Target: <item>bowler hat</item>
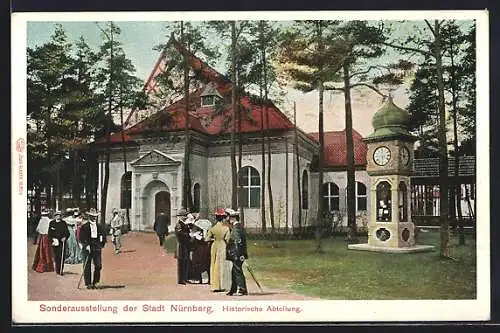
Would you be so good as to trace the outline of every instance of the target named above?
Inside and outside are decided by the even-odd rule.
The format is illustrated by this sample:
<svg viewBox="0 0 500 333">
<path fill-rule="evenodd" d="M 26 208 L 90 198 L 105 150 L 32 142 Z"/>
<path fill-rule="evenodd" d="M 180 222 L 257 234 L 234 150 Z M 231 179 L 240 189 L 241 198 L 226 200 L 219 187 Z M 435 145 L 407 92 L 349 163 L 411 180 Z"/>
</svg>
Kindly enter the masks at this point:
<svg viewBox="0 0 500 333">
<path fill-rule="evenodd" d="M 180 208 L 176 215 L 179 216 L 187 216 L 188 213 L 186 209 L 184 208 Z"/>
</svg>

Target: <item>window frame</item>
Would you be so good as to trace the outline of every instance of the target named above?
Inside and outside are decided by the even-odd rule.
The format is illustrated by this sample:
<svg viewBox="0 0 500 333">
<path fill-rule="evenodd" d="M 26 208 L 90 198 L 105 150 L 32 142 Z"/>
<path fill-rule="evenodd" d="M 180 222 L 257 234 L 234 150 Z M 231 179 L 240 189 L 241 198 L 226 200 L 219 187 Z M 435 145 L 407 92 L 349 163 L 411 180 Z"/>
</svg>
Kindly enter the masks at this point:
<svg viewBox="0 0 500 333">
<path fill-rule="evenodd" d="M 216 95 L 207 95 L 205 96 L 201 96 L 201 107 L 210 107 L 215 106 Z M 204 101 L 207 98 L 211 98 L 212 103 L 210 104 L 205 104 Z"/>
<path fill-rule="evenodd" d="M 256 168 L 252 166 L 243 166 L 239 171 L 239 175 L 238 179 L 240 183 L 245 179 L 247 179 L 247 182 L 242 184 L 239 183 L 238 186 L 242 185 L 241 186 L 242 190 L 246 192 L 246 202 L 242 202 L 242 208 L 257 209 L 261 208 L 261 178 L 260 174 Z M 257 195 L 256 205 L 252 205 L 252 193 L 259 193 L 254 195 Z M 258 179 L 258 185 L 252 185 L 252 178 Z M 252 175 L 252 171 L 254 171 L 253 178 Z M 253 190 L 259 190 L 257 191 L 251 191 Z M 241 200 L 241 194 L 239 199 Z"/>
<path fill-rule="evenodd" d="M 128 171 L 123 173 L 121 178 L 120 181 L 120 208 L 123 209 L 131 209 L 132 193 L 132 171 Z M 129 195 L 125 198 L 124 194 L 125 192 Z M 124 199 L 128 199 L 126 203 Z M 125 186 L 130 185 L 127 187 Z M 127 177 L 129 178 L 124 178 Z"/>
<path fill-rule="evenodd" d="M 305 210 L 309 209 L 309 176 L 307 170 L 303 170 L 302 174 L 301 187 L 301 207 L 304 211 Z"/>
<path fill-rule="evenodd" d="M 323 184 L 322 193 L 322 197 L 323 201 L 326 197 L 327 200 L 328 206 L 328 212 L 331 212 L 340 211 L 340 189 L 338 185 L 334 182 L 326 182 L 324 183 Z M 335 198 L 337 199 L 337 206 L 338 206 L 336 210 L 330 208 L 333 206 L 332 203 Z M 337 194 L 333 196 L 332 187 L 329 185 L 333 185 L 337 187 Z M 327 191 L 326 195 L 325 193 L 325 187 Z"/>
<path fill-rule="evenodd" d="M 365 212 L 368 210 L 368 195 L 367 191 L 368 191 L 367 187 L 363 182 L 357 181 L 356 182 L 355 186 L 356 200 L 356 213 Z M 366 209 L 362 210 L 359 210 L 359 199 L 361 199 L 364 198 L 365 200 L 365 205 Z M 362 184 L 365 188 L 365 193 L 364 195 L 360 195 L 359 193 L 359 189 L 358 184 Z"/>
<path fill-rule="evenodd" d="M 201 208 L 201 187 L 199 183 L 200 182 L 195 182 L 195 183 L 193 186 L 193 209 L 195 212 L 199 212 Z M 197 187 L 198 185 L 198 189 Z"/>
</svg>

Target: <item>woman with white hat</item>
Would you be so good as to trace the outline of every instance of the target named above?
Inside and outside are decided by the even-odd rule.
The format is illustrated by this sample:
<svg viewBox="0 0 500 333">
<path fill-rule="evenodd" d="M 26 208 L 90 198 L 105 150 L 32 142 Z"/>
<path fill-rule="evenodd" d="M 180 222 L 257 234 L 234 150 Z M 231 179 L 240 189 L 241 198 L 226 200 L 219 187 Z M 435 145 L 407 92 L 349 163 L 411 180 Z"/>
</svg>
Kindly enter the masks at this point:
<svg viewBox="0 0 500 333">
<path fill-rule="evenodd" d="M 50 220 L 48 216 L 49 212 L 45 210 L 41 212 L 41 217 L 36 229 L 37 233 L 40 235 L 37 249 L 35 254 L 34 261 L 32 266 L 33 270 L 34 270 L 40 273 L 47 272 L 54 272 L 54 266 L 51 249 L 50 241 L 48 237 L 48 232 L 49 228 Z"/>
<path fill-rule="evenodd" d="M 72 216 L 65 219 L 67 226 L 68 224 L 69 236 L 67 242 L 67 255 L 65 259 L 65 264 L 78 264 L 82 263 L 81 247 L 80 249 L 76 236 L 77 224 L 77 219 L 80 214 L 76 208 L 73 212 Z"/>
</svg>

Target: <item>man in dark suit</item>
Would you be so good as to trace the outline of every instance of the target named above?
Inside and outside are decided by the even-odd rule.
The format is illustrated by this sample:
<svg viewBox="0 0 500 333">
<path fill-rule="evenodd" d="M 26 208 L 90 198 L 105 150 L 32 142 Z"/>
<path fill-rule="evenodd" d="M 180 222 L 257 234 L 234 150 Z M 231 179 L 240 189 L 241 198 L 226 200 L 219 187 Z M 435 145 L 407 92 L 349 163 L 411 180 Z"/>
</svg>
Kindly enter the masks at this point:
<svg viewBox="0 0 500 333">
<path fill-rule="evenodd" d="M 229 295 L 242 296 L 248 294 L 245 276 L 244 276 L 242 267 L 244 260 L 248 259 L 245 228 L 244 229 L 239 220 L 239 212 L 228 208 L 227 213 L 230 219 L 231 229 L 230 238 L 227 246 L 226 259 L 233 262 L 231 274 L 232 280 L 230 291 L 226 294 Z"/>
<path fill-rule="evenodd" d="M 159 239 L 160 246 L 163 246 L 164 241 L 165 237 L 168 232 L 168 222 L 167 217 L 164 212 L 160 212 L 154 223 L 154 229 Z"/>
<path fill-rule="evenodd" d="M 177 214 L 178 221 L 175 227 L 175 233 L 177 240 L 178 245 L 177 248 L 177 283 L 185 285 L 188 280 L 189 276 L 188 276 L 190 268 L 190 259 L 189 255 L 190 247 L 190 228 L 185 222 L 187 218 L 188 213 L 185 208 L 181 208 Z"/>
<path fill-rule="evenodd" d="M 106 231 L 104 227 L 97 223 L 98 213 L 95 209 L 91 209 L 87 214 L 89 219 L 89 222 L 82 225 L 79 235 L 79 240 L 82 245 L 82 251 L 84 263 L 84 279 L 87 289 L 96 289 L 98 284 L 100 281 L 100 274 L 102 267 L 102 249 L 105 245 L 106 241 Z M 94 265 L 94 271 L 93 278 L 91 281 L 91 261 Z"/>
<path fill-rule="evenodd" d="M 66 241 L 70 234 L 66 223 L 61 217 L 61 212 L 57 211 L 54 215 L 55 219 L 49 222 L 48 238 L 51 242 L 54 256 L 55 266 L 56 264 L 55 270 L 56 274 L 63 276 L 64 264 L 64 258 L 66 245 Z"/>
</svg>

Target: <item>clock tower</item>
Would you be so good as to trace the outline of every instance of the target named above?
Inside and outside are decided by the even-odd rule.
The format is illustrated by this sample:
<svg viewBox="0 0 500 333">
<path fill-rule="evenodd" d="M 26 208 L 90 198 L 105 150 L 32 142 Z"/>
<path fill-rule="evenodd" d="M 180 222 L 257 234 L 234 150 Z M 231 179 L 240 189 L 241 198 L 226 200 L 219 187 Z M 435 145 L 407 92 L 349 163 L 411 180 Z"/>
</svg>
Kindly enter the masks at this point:
<svg viewBox="0 0 500 333">
<path fill-rule="evenodd" d="M 366 171 L 371 176 L 371 186 L 370 191 L 371 209 L 369 213 L 368 234 L 368 244 L 353 244 L 348 247 L 352 249 L 367 250 L 387 252 L 412 252 L 432 249 L 432 246 L 415 246 L 415 228 L 412 222 L 410 204 L 410 176 L 414 157 L 413 146 L 417 138 L 408 132 L 409 114 L 404 110 L 395 105 L 390 96 L 388 99 L 374 115 L 372 121 L 374 132 L 364 139 L 368 146 Z"/>
</svg>

